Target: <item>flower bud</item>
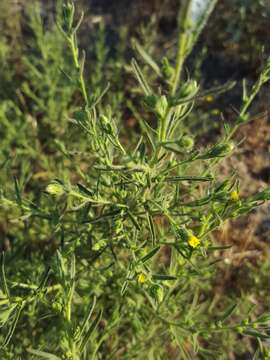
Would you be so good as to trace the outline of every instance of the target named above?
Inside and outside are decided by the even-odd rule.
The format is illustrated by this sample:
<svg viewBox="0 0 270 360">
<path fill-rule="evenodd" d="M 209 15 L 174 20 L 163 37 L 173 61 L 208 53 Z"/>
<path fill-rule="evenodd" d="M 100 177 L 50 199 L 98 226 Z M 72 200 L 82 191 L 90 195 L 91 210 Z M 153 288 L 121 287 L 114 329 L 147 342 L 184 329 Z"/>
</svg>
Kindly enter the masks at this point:
<svg viewBox="0 0 270 360">
<path fill-rule="evenodd" d="M 70 33 L 72 29 L 72 27 L 74 16 L 75 9 L 73 4 L 69 2 L 68 3 L 63 5 L 63 11 L 64 29 L 69 33 Z"/>
<path fill-rule="evenodd" d="M 108 118 L 104 115 L 103 114 L 100 118 L 100 120 L 102 128 L 106 134 L 111 135 L 113 135 L 113 129 L 111 124 Z"/>
<path fill-rule="evenodd" d="M 163 96 L 159 97 L 155 107 L 156 114 L 157 113 L 162 119 L 165 115 L 168 107 L 168 102 L 166 97 L 165 95 L 161 95 Z"/>
<path fill-rule="evenodd" d="M 178 145 L 188 150 L 191 150 L 193 148 L 194 144 L 194 139 L 190 136 L 184 135 L 184 137 L 183 135 L 179 141 L 178 140 Z"/>
<path fill-rule="evenodd" d="M 159 96 L 153 95 L 149 95 L 151 96 L 147 96 L 144 98 L 144 102 L 149 109 L 150 107 L 150 110 L 156 113 L 159 117 L 163 118 L 165 115 L 168 107 L 168 103 L 167 99 L 165 95 Z"/>
<path fill-rule="evenodd" d="M 154 297 L 154 299 L 157 303 L 161 303 L 163 301 L 164 295 L 163 287 L 160 286 L 156 284 L 152 286 L 151 286 L 150 290 L 150 294 L 153 299 Z"/>
<path fill-rule="evenodd" d="M 98 241 L 97 244 L 96 242 L 92 248 L 94 251 L 98 251 L 106 246 L 106 242 L 103 240 Z"/>
<path fill-rule="evenodd" d="M 171 79 L 173 76 L 175 72 L 174 68 L 170 65 L 169 61 L 165 56 L 162 60 L 162 72 L 165 78 L 167 79 Z"/>
<path fill-rule="evenodd" d="M 183 84 L 183 85 L 180 90 L 179 95 L 179 97 L 184 97 L 182 98 L 189 96 L 193 96 L 197 93 L 198 89 L 198 86 L 196 81 L 194 80 L 190 80 Z"/>
<path fill-rule="evenodd" d="M 46 188 L 46 192 L 50 194 L 50 195 L 59 196 L 63 195 L 66 191 L 65 190 L 64 185 L 57 181 L 52 181 Z"/>
</svg>

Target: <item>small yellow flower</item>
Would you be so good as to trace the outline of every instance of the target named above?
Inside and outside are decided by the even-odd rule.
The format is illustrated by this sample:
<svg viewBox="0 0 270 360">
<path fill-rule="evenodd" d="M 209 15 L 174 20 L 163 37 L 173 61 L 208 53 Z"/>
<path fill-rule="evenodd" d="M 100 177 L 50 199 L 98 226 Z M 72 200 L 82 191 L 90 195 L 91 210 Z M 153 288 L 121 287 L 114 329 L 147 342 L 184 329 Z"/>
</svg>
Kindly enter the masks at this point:
<svg viewBox="0 0 270 360">
<path fill-rule="evenodd" d="M 144 284 L 146 281 L 146 275 L 144 273 L 140 273 L 139 275 L 138 273 L 137 280 L 139 284 Z"/>
<path fill-rule="evenodd" d="M 215 101 L 214 100 L 214 97 L 211 95 L 209 95 L 205 97 L 205 100 L 210 103 L 211 102 Z"/>
<path fill-rule="evenodd" d="M 239 193 L 239 192 L 235 190 L 230 193 L 230 198 L 231 200 L 236 202 L 239 201 L 240 198 Z"/>
<path fill-rule="evenodd" d="M 200 245 L 200 241 L 196 236 L 192 235 L 190 235 L 188 239 L 188 243 L 192 248 L 196 248 Z"/>
<path fill-rule="evenodd" d="M 214 115 L 219 115 L 221 113 L 219 109 L 215 108 L 211 110 L 211 114 Z"/>
</svg>

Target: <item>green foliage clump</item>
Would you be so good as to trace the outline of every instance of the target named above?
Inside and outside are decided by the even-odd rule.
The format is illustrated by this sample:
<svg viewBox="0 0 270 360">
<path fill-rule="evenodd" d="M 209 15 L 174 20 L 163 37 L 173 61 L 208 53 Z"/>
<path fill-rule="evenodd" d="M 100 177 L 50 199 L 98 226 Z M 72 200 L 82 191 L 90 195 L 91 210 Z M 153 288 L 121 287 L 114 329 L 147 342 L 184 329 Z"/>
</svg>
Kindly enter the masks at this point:
<svg viewBox="0 0 270 360">
<path fill-rule="evenodd" d="M 198 99 L 228 91 L 234 84 L 230 83 L 202 92 L 197 82 L 190 77 L 185 79 L 182 73 L 185 60 L 192 50 L 215 4 L 212 0 L 198 14 L 191 1 L 184 1 L 179 14 L 179 30 L 178 45 L 174 62 L 167 58 L 157 63 L 138 42 L 136 48 L 140 59 L 155 73 L 150 82 L 139 62 L 133 58 L 131 68 L 141 88 L 141 108 L 136 110 L 141 132 L 134 135 L 127 144 L 122 137 L 119 116 L 124 96 L 115 83 L 113 95 L 102 79 L 102 64 L 106 65 L 105 29 L 100 25 L 100 41 L 96 48 L 98 63 L 90 81 L 85 74 L 86 54 L 79 49 L 77 35 L 83 16 L 76 23 L 74 6 L 71 2 L 63 6 L 63 14 L 57 18 L 57 25 L 45 31 L 39 11 L 30 10 L 30 25 L 36 38 L 30 55 L 22 59 L 25 69 L 25 80 L 19 90 L 20 105 L 11 99 L 1 103 L 0 116 L 4 141 L 0 154 L 2 176 L 0 209 L 6 250 L 1 259 L 1 321 L 2 358 L 85 359 L 160 359 L 180 357 L 184 359 L 205 358 L 225 358 L 224 333 L 236 345 L 237 338 L 254 337 L 258 356 L 266 353 L 265 344 L 269 336 L 269 308 L 262 314 L 243 311 L 235 298 L 227 298 L 217 310 L 211 295 L 211 280 L 215 275 L 216 252 L 222 253 L 226 248 L 213 243 L 211 234 L 228 220 L 246 214 L 270 198 L 270 188 L 246 198 L 242 197 L 236 174 L 221 179 L 218 164 L 238 147 L 232 138 L 239 127 L 249 120 L 249 107 L 261 88 L 270 78 L 270 62 L 269 58 L 257 81 L 249 90 L 243 82 L 243 104 L 234 125 L 225 125 L 222 137 L 218 142 L 202 149 L 197 146 L 197 140 L 184 124 Z M 121 79 L 121 72 L 116 65 L 116 79 Z M 7 183 L 12 174 L 15 181 Z"/>
</svg>

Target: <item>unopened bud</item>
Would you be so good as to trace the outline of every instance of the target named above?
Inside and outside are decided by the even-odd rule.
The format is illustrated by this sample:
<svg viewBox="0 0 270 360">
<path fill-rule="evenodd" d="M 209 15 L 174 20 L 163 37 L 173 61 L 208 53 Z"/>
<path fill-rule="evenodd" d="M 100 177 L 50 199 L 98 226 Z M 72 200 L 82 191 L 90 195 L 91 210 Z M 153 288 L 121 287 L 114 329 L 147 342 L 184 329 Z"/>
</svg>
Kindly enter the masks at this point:
<svg viewBox="0 0 270 360">
<path fill-rule="evenodd" d="M 170 65 L 169 61 L 165 56 L 162 60 L 162 72 L 165 78 L 167 79 L 171 79 L 173 76 L 175 72 L 174 68 Z"/>
<path fill-rule="evenodd" d="M 51 182 L 46 188 L 46 192 L 50 194 L 50 195 L 59 196 L 63 195 L 65 192 L 64 184 L 63 186 L 60 182 L 54 181 L 55 182 Z"/>
<path fill-rule="evenodd" d="M 163 300 L 164 296 L 164 292 L 162 287 L 158 285 L 155 285 L 151 286 L 150 290 L 150 294 L 154 299 L 157 303 L 161 303 Z"/>
<path fill-rule="evenodd" d="M 185 135 L 179 140 L 178 145 L 188 150 L 192 149 L 194 145 L 194 141 L 192 137 L 190 136 Z"/>
</svg>

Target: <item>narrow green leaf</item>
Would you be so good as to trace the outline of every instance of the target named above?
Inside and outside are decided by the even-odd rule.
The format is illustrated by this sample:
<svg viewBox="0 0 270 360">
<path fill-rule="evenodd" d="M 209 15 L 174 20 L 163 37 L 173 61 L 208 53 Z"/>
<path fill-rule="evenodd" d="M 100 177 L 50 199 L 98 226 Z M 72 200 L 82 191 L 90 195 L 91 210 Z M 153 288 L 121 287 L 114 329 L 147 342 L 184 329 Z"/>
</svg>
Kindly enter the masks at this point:
<svg viewBox="0 0 270 360">
<path fill-rule="evenodd" d="M 153 277 L 152 278 L 155 280 L 163 281 L 172 280 L 177 280 L 177 277 L 169 275 L 161 274 L 155 274 L 151 276 Z"/>
<path fill-rule="evenodd" d="M 22 310 L 24 306 L 22 304 L 18 304 L 16 309 L 15 311 L 15 315 L 11 325 L 3 343 L 1 346 L 1 348 L 2 348 L 6 347 L 9 343 L 13 335 L 18 321 Z"/>
<path fill-rule="evenodd" d="M 198 92 L 198 93 L 179 98 L 175 97 L 171 99 L 171 105 L 176 106 L 191 102 L 197 100 L 202 99 L 209 95 L 217 96 L 232 89 L 236 84 L 236 82 L 230 81 L 228 81 L 228 82 L 224 84 L 219 86 L 213 87 L 204 91 Z"/>
<path fill-rule="evenodd" d="M 200 181 L 205 182 L 214 180 L 212 176 L 207 176 L 203 177 L 199 176 L 176 176 L 172 177 L 167 177 L 165 180 L 169 182 L 187 181 Z"/>
<path fill-rule="evenodd" d="M 270 313 L 266 313 L 262 315 L 257 318 L 256 322 L 263 323 L 265 323 L 270 322 Z"/>
<path fill-rule="evenodd" d="M 62 359 L 57 356 L 53 354 L 47 352 L 39 351 L 41 350 L 36 350 L 29 348 L 31 349 L 27 349 L 28 352 L 39 357 L 43 359 L 54 360 L 60 360 Z"/>
<path fill-rule="evenodd" d="M 151 215 L 151 214 L 148 213 L 147 216 L 149 226 L 151 234 L 152 240 L 152 244 L 155 245 L 156 243 L 156 233 L 154 224 L 153 219 Z"/>
<path fill-rule="evenodd" d="M 146 64 L 148 64 L 156 73 L 159 77 L 161 74 L 161 72 L 159 67 L 155 61 L 153 59 L 143 48 L 136 40 L 134 40 L 134 44 L 135 48 L 140 55 L 142 57 Z"/>
<path fill-rule="evenodd" d="M 257 349 L 252 358 L 252 360 L 260 360 L 262 358 L 262 354 L 259 347 L 258 349 L 257 347 Z"/>
<path fill-rule="evenodd" d="M 90 327 L 82 339 L 79 349 L 80 349 L 80 352 L 82 352 L 90 339 L 91 336 L 94 331 L 99 323 L 101 319 L 102 315 L 102 310 L 100 310 L 94 321 L 92 323 Z"/>
<path fill-rule="evenodd" d="M 79 183 L 77 183 L 77 185 L 79 189 L 79 191 L 83 193 L 84 195 L 93 196 L 93 192 L 86 188 L 86 187 Z"/>
<path fill-rule="evenodd" d="M 79 338 L 81 339 L 82 336 L 91 317 L 93 312 L 96 305 L 96 296 L 94 296 L 93 301 L 93 302 L 90 306 L 89 310 L 88 310 L 85 318 L 81 327 L 80 336 Z"/>
<path fill-rule="evenodd" d="M 130 109 L 132 113 L 139 123 L 142 133 L 145 134 L 149 142 L 154 150 L 156 149 L 155 140 L 154 142 L 155 135 L 154 137 L 155 131 L 149 124 L 148 124 L 137 110 L 130 100 L 128 100 L 127 103 L 128 108 Z"/>
<path fill-rule="evenodd" d="M 36 290 L 37 293 L 40 292 L 44 290 L 48 280 L 50 273 L 51 270 L 52 269 L 48 268 L 42 277 L 40 282 Z"/>
<path fill-rule="evenodd" d="M 3 292 L 9 300 L 10 296 L 9 292 L 5 275 L 5 265 L 4 267 L 5 254 L 6 253 L 2 252 L 1 259 L 1 267 L 0 271 L 1 271 L 0 275 L 0 279 Z"/>
<path fill-rule="evenodd" d="M 130 219 L 134 225 L 137 229 L 138 230 L 139 230 L 140 232 L 141 228 L 138 222 L 134 216 L 128 211 L 127 212 L 127 213 Z"/>
<path fill-rule="evenodd" d="M 16 308 L 17 304 L 14 304 L 10 305 L 7 309 L 3 310 L 3 308 L 1 309 L 0 316 L 0 327 L 4 326 L 8 321 L 11 315 L 15 308 Z"/>
<path fill-rule="evenodd" d="M 211 95 L 216 96 L 220 94 L 231 90 L 236 85 L 236 81 L 229 81 L 224 84 L 214 87 L 211 88 L 201 92 L 201 93 L 198 94 L 198 97 L 202 98 L 208 95 Z"/>
<path fill-rule="evenodd" d="M 220 250 L 224 250 L 232 248 L 233 245 L 227 245 L 225 246 L 211 246 L 207 248 L 207 250 L 212 251 Z"/>
<path fill-rule="evenodd" d="M 157 246 L 157 247 L 153 249 L 147 254 L 139 260 L 139 261 L 144 263 L 150 259 L 159 251 L 160 247 L 161 246 Z"/>
<path fill-rule="evenodd" d="M 22 201 L 20 193 L 19 185 L 17 180 L 14 176 L 14 184 L 16 196 L 17 202 L 20 206 L 22 202 Z"/>
<path fill-rule="evenodd" d="M 247 335 L 261 339 L 270 339 L 270 335 L 265 334 L 260 332 L 256 330 L 250 329 L 244 331 L 244 334 Z"/>
<path fill-rule="evenodd" d="M 122 286 L 121 291 L 121 292 L 122 297 L 125 293 L 127 289 L 128 285 L 128 281 L 125 281 Z"/>
<path fill-rule="evenodd" d="M 232 314 L 236 308 L 237 306 L 236 302 L 235 304 L 230 305 L 225 311 L 219 318 L 218 320 L 222 322 L 228 319 Z"/>
<path fill-rule="evenodd" d="M 138 64 L 135 59 L 132 59 L 132 63 L 131 61 L 133 71 L 136 76 L 136 77 L 138 81 L 141 86 L 141 87 L 145 94 L 146 95 L 148 96 L 152 94 L 152 92 L 149 85 L 142 72 Z"/>
</svg>

